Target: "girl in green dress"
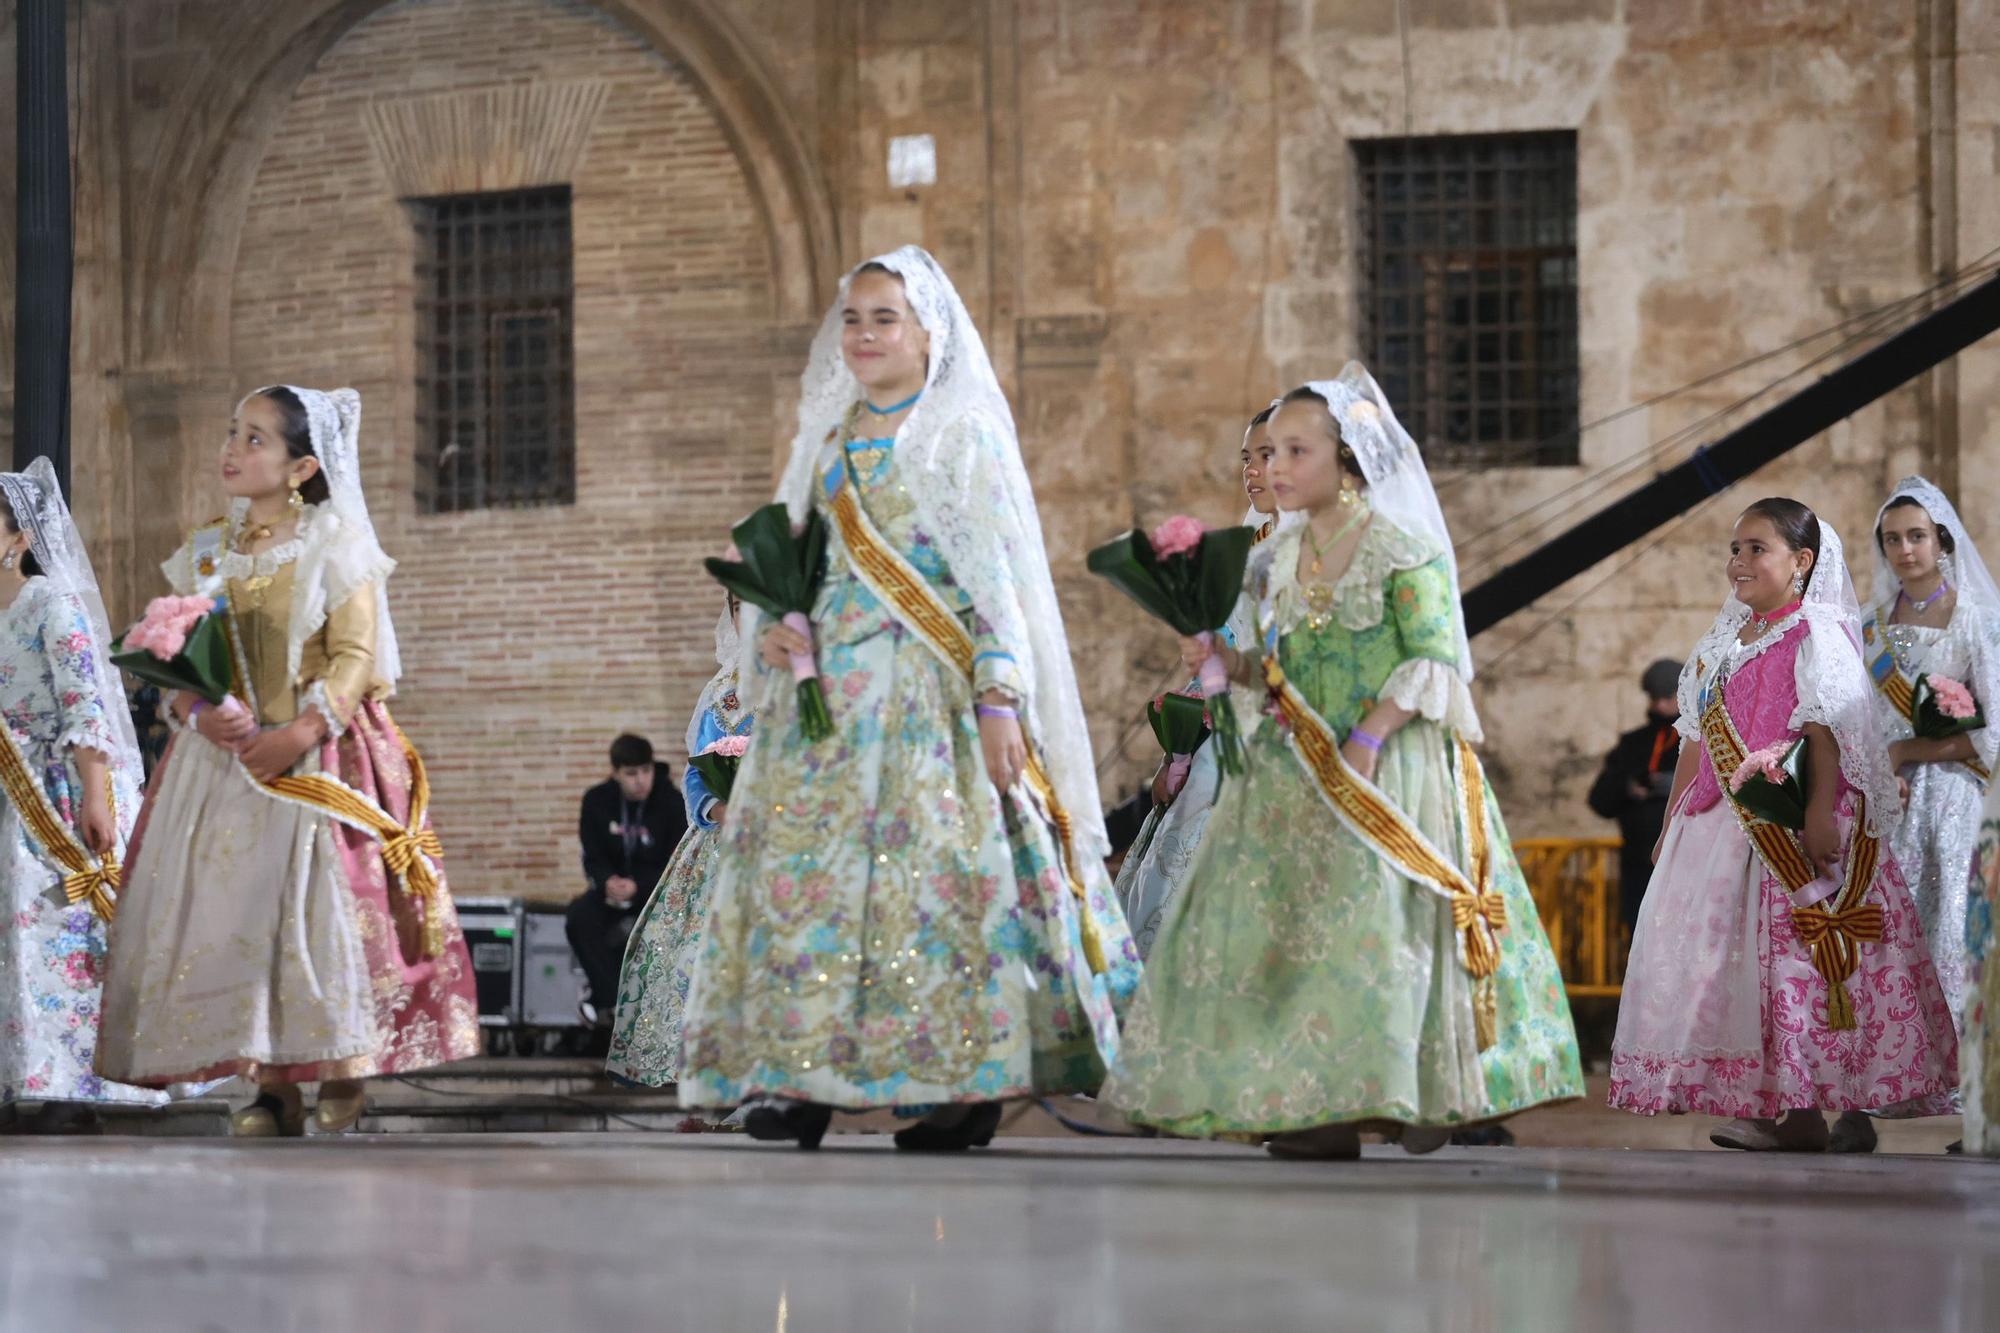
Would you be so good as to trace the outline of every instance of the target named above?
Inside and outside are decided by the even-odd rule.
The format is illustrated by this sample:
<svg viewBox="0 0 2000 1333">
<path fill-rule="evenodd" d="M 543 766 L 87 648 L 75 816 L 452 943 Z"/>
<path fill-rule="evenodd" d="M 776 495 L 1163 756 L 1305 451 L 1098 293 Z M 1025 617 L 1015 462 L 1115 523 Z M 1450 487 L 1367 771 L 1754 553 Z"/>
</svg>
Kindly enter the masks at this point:
<svg viewBox="0 0 2000 1333">
<path fill-rule="evenodd" d="M 1104 1095 L 1136 1121 L 1185 1136 L 1258 1135 L 1281 1156 L 1354 1157 L 1361 1128 L 1383 1129 L 1413 1152 L 1440 1147 L 1453 1129 L 1583 1093 L 1577 1047 L 1561 979 L 1493 798 L 1470 747 L 1481 738 L 1450 539 L 1420 455 L 1367 370 L 1351 363 L 1339 378 L 1294 390 L 1271 423 L 1271 485 L 1281 510 L 1305 514 L 1254 551 L 1247 580 L 1260 646 L 1228 654 L 1245 718 L 1271 702 L 1250 738 L 1246 777 L 1225 785 L 1184 890 L 1170 905 Z M 1191 668 L 1206 650 L 1192 640 L 1182 646 Z"/>
</svg>

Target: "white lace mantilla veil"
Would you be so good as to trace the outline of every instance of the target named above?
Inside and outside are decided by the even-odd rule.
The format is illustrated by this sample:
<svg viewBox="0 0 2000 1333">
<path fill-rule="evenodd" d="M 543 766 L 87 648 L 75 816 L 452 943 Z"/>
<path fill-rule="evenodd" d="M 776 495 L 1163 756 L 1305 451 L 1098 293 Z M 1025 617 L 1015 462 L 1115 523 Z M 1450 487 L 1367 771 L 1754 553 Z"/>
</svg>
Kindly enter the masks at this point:
<svg viewBox="0 0 2000 1333">
<path fill-rule="evenodd" d="M 76 597 L 85 611 L 92 640 L 90 659 L 117 751 L 107 757 L 111 767 L 129 777 L 135 789 L 144 786 L 143 765 L 121 676 L 109 657 L 112 636 L 103 599 L 89 558 L 49 459 L 39 456 L 21 473 L 0 473 L 0 489 L 21 531 L 27 535 L 34 558 L 54 590 Z M 137 813 L 120 811 L 122 821 Z"/>
<path fill-rule="evenodd" d="M 742 651 L 736 626 L 726 599 L 715 629 L 715 657 L 718 669 L 701 691 L 687 729 L 685 747 L 690 756 L 696 753 L 702 721 L 724 696 L 737 689 Z"/>
<path fill-rule="evenodd" d="M 1418 445 L 1400 424 L 1380 387 L 1362 363 L 1349 361 L 1337 379 L 1310 381 L 1306 386 L 1327 401 L 1344 440 L 1356 457 L 1368 486 L 1368 500 L 1373 511 L 1399 529 L 1443 551 L 1449 579 L 1450 609 L 1457 646 L 1456 670 L 1466 683 L 1475 676 L 1463 614 L 1457 558 L 1446 522 Z"/>
<path fill-rule="evenodd" d="M 1801 651 L 1802 670 L 1809 675 L 1801 684 L 1801 697 L 1789 725 L 1794 730 L 1812 722 L 1827 726 L 1838 743 L 1842 770 L 1849 783 L 1866 797 L 1869 832 L 1887 838 L 1901 819 L 1902 801 L 1898 780 L 1888 764 L 1887 745 L 1875 705 L 1875 690 L 1861 649 L 1861 614 L 1838 533 L 1824 517 L 1820 518 L 1820 548 L 1798 614 L 1810 625 L 1811 645 Z M 1684 665 L 1678 691 L 1681 735 L 1699 743 L 1700 696 L 1705 682 L 1730 658 L 1732 645 L 1752 613 L 1732 592 Z"/>
<path fill-rule="evenodd" d="M 1934 524 L 1950 532 L 1955 548 L 1949 556 L 1950 580 L 1961 602 L 1973 602 L 1992 617 L 2000 617 L 2000 591 L 1956 509 L 1940 488 L 1922 476 L 1914 475 L 1899 480 L 1878 512 L 1869 535 L 1874 551 L 1871 610 L 1885 611 L 1900 589 L 1900 584 L 1875 536 L 1894 501 L 1905 496 L 1914 499 L 1924 509 Z"/>
<path fill-rule="evenodd" d="M 386 586 L 396 564 L 380 546 L 362 487 L 359 445 L 360 395 L 350 387 L 326 391 L 283 385 L 304 405 L 309 423 L 311 447 L 328 482 L 330 498 L 301 529 L 288 636 L 289 674 L 297 677 L 304 645 L 324 625 L 327 615 L 367 582 L 376 584 L 377 616 L 373 676 L 393 689 L 400 678 L 400 653 Z M 234 498 L 229 513 L 233 525 L 240 525 L 249 500 Z M 237 410 L 251 399 L 271 392 L 267 387 L 245 395 Z M 337 522 L 325 522 L 327 510 Z"/>
<path fill-rule="evenodd" d="M 896 454 L 916 464 L 909 471 L 919 526 L 935 540 L 955 580 L 989 622 L 1008 623 L 1017 619 L 987 614 L 1005 598 L 1017 601 L 1028 638 L 1021 668 L 1030 696 L 1022 701 L 1023 722 L 1071 819 L 1078 856 L 1095 860 L 1108 853 L 1090 740 L 1035 504 L 1010 409 L 973 320 L 944 271 L 926 250 L 910 244 L 850 269 L 813 342 L 801 385 L 797 430 L 778 494 L 796 520 L 805 517 L 821 461 L 838 442 L 832 437 L 864 392 L 841 354 L 842 311 L 853 277 L 866 264 L 881 265 L 901 278 L 909 305 L 931 338 L 924 393 L 895 434 Z M 995 507 L 966 503 L 985 448 L 993 448 L 1008 503 Z M 747 664 L 757 638 L 757 619 L 746 605 L 743 636 Z"/>
</svg>

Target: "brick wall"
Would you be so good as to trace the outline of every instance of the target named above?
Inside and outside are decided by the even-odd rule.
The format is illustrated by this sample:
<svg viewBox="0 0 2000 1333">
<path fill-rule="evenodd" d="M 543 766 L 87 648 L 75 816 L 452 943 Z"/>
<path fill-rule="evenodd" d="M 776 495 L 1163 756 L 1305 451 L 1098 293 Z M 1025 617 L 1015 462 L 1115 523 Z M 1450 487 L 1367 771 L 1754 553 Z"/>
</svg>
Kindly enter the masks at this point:
<svg viewBox="0 0 2000 1333">
<path fill-rule="evenodd" d="M 391 588 L 406 668 L 396 712 L 428 757 L 455 892 L 568 896 L 576 888 L 575 806 L 582 787 L 605 776 L 605 745 L 622 728 L 648 734 L 680 766 L 681 738 L 697 691 L 712 671 L 712 629 L 720 597 L 697 563 L 726 540 L 726 525 L 764 499 L 775 410 L 770 389 L 767 249 L 757 211 L 722 129 L 684 72 L 589 6 L 545 0 L 403 0 L 348 31 L 303 82 L 273 136 L 251 193 L 234 286 L 232 333 L 237 383 L 352 384 L 362 392 L 366 480 L 383 545 L 402 562 Z M 607 85 L 574 173 L 577 502 L 569 507 L 418 517 L 413 503 L 412 233 L 366 132 L 370 100 L 471 91 L 505 83 L 581 81 Z"/>
</svg>

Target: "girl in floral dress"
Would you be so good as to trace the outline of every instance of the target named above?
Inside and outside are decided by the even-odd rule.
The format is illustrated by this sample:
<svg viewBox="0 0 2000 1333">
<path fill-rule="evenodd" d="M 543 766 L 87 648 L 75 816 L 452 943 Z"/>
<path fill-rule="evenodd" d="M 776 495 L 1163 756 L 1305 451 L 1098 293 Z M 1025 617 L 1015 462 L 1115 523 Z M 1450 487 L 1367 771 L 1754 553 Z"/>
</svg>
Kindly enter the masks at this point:
<svg viewBox="0 0 2000 1333">
<path fill-rule="evenodd" d="M 8 918 L 0 934 L 0 1106 L 14 1102 L 158 1104 L 165 1094 L 107 1081 L 94 1070 L 107 921 L 116 908 L 117 874 L 140 803 L 141 759 L 117 671 L 108 663 L 109 628 L 94 573 L 48 460 L 38 458 L 25 473 L 0 474 L 6 534 L 0 557 L 0 756 L 0 899 Z"/>
<path fill-rule="evenodd" d="M 111 949 L 97 1068 L 107 1076 L 154 1086 L 238 1074 L 258 1081 L 261 1096 L 234 1119 L 235 1133 L 257 1136 L 304 1132 L 301 1083 L 319 1083 L 313 1126 L 323 1133 L 349 1129 L 363 1113 L 365 1077 L 414 1071 L 478 1053 L 481 1046 L 470 961 L 442 873 L 443 848 L 428 821 L 429 786 L 421 762 L 385 706 L 401 668 L 385 586 L 395 563 L 379 547 L 359 480 L 359 394 L 272 386 L 240 403 L 219 462 L 231 515 L 197 530 L 163 567 L 178 594 L 224 596 L 234 660 L 234 694 L 220 707 L 183 693 L 168 701 L 176 735 L 155 776 L 133 845 Z"/>
<path fill-rule="evenodd" d="M 1116 1050 L 1116 1009 L 1137 981 L 1138 957 L 1101 866 L 1107 850 L 1089 743 L 1036 513 L 1007 404 L 962 302 L 931 255 L 908 246 L 850 272 L 813 346 L 781 496 L 798 520 L 815 507 L 829 528 L 827 571 L 810 618 L 835 735 L 815 743 L 801 735 L 791 675 L 774 668 L 814 646 L 787 626 L 763 624 L 746 608 L 745 635 L 761 665 L 745 668 L 758 724 L 738 774 L 687 1009 L 682 1101 L 707 1108 L 744 1104 L 750 1133 L 816 1147 L 834 1108 L 889 1107 L 924 1119 L 896 1136 L 903 1149 L 961 1149 L 990 1141 L 1003 1099 L 1096 1088 Z"/>
<path fill-rule="evenodd" d="M 1964 936 L 1967 905 L 1976 871 L 1974 857 L 1978 823 L 1993 765 L 2000 756 L 2000 728 L 1989 726 L 1943 740 L 1916 739 L 1911 720 L 1915 684 L 1923 677 L 1946 678 L 1966 687 L 1981 708 L 2000 708 L 2000 593 L 1950 500 L 1924 477 L 1909 477 L 1898 483 L 1876 518 L 1873 602 L 1863 622 L 1863 643 L 1888 748 L 1889 765 L 1909 784 L 1905 813 L 1893 839 L 1893 852 L 1915 902 L 1935 968 L 1953 1014 L 1960 1013 L 1965 990 Z"/>
<path fill-rule="evenodd" d="M 1362 1128 L 1381 1128 L 1415 1152 L 1442 1146 L 1453 1128 L 1582 1094 L 1582 1072 L 1562 981 L 1472 746 L 1480 734 L 1451 543 L 1420 455 L 1370 375 L 1352 364 L 1334 381 L 1317 381 L 1289 395 L 1271 424 L 1270 484 L 1281 510 L 1302 515 L 1253 552 L 1247 583 L 1256 616 L 1256 644 L 1224 654 L 1243 692 L 1273 701 L 1247 740 L 1246 776 L 1224 786 L 1184 889 L 1168 909 L 1105 1096 L 1135 1121 L 1186 1136 L 1260 1136 L 1278 1156 L 1354 1157 Z M 1206 651 L 1192 639 L 1182 646 L 1191 667 Z"/>
<path fill-rule="evenodd" d="M 1952 1018 L 1890 843 L 1902 807 L 1861 651 L 1859 615 L 1837 533 L 1801 503 L 1776 497 L 1751 505 L 1734 526 L 1726 569 L 1733 594 L 1686 664 L 1680 689 L 1682 747 L 1654 873 L 1634 933 L 1613 1048 L 1610 1103 L 1643 1114 L 1691 1112 L 1736 1118 L 1711 1136 L 1720 1147 L 1824 1151 L 1830 1138 L 1823 1112 L 1895 1107 L 1907 1114 L 1943 1113 L 1957 1078 Z M 1785 750 L 1804 737 L 1808 811 L 1799 834 L 1757 821 L 1732 796 L 1758 753 Z"/>
<path fill-rule="evenodd" d="M 1982 815 L 1974 886 L 1967 914 L 1965 946 L 1967 955 L 1966 995 L 1962 1012 L 1961 1077 L 1964 1152 L 2000 1158 L 2000 964 L 1994 961 L 2000 957 L 2000 897 L 2000 783 L 1990 787 Z"/>
<path fill-rule="evenodd" d="M 1212 748 L 1204 744 L 1190 760 L 1177 788 L 1174 784 L 1172 755 L 1164 759 L 1151 784 L 1154 804 L 1121 867 L 1116 882 L 1117 895 L 1142 958 L 1148 956 L 1167 907 L 1185 881 L 1220 789 L 1220 776 Z M 1258 542 L 1266 541 L 1277 527 L 1276 504 L 1269 491 L 1266 473 L 1271 453 L 1267 427 L 1279 404 L 1275 401 L 1253 417 L 1245 433 L 1241 453 L 1242 479 L 1251 507 L 1243 522 L 1258 527 Z M 1241 603 L 1225 634 L 1228 642 L 1237 646 L 1250 634 L 1247 603 Z"/>
<path fill-rule="evenodd" d="M 691 764 L 685 768 L 683 784 L 689 827 L 643 910 L 626 948 L 607 1070 L 618 1079 L 653 1087 L 676 1084 L 680 1071 L 685 1006 L 719 848 L 726 804 L 710 792 L 699 771 Z M 702 691 L 687 733 L 687 752 L 692 757 L 729 738 L 748 738 L 753 719 L 738 691 L 740 648 L 737 627 L 738 608 L 732 596 L 715 629 L 717 672 Z"/>
</svg>

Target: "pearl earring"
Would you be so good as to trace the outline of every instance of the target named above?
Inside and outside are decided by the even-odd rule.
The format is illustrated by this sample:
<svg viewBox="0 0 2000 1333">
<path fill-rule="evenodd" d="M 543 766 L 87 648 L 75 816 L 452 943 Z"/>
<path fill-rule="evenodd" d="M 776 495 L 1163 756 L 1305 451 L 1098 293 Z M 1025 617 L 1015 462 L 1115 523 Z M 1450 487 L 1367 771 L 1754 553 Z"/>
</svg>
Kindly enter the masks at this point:
<svg viewBox="0 0 2000 1333">
<path fill-rule="evenodd" d="M 16 557 L 14 552 L 10 550 L 0 557 L 0 567 L 11 571 L 14 567 L 16 562 Z"/>
<path fill-rule="evenodd" d="M 1795 595 L 1802 594 L 1805 586 L 1805 578 L 1803 573 L 1796 573 L 1792 582 L 1792 589 Z"/>
</svg>

